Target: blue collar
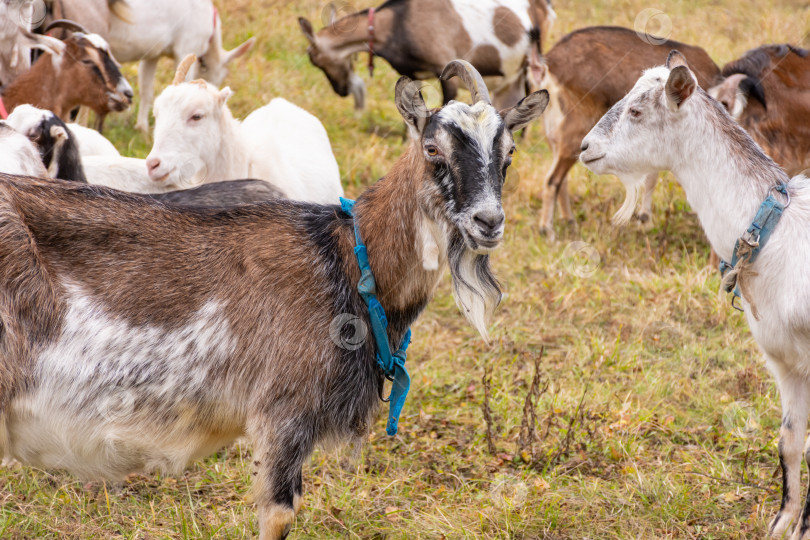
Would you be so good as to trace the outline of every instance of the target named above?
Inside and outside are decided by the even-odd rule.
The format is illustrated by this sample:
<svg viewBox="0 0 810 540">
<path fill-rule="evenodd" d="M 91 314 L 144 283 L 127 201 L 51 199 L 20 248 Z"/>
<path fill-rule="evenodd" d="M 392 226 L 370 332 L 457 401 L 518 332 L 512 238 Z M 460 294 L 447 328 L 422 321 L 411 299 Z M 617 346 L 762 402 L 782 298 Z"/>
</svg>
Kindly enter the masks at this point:
<svg viewBox="0 0 810 540">
<path fill-rule="evenodd" d="M 725 276 L 727 272 L 736 268 L 741 264 L 751 265 L 756 260 L 762 249 L 769 239 L 773 231 L 781 219 L 784 209 L 790 205 L 790 197 L 786 183 L 781 183 L 770 190 L 766 199 L 760 207 L 752 223 L 743 235 L 736 242 L 731 263 L 720 261 L 720 268 L 721 276 Z M 735 299 L 741 297 L 737 274 L 734 274 L 725 285 L 726 292 L 733 293 L 732 306 L 740 311 L 744 311 L 735 304 Z M 776 190 L 787 198 L 787 202 L 783 204 L 776 199 L 772 193 Z"/>
<path fill-rule="evenodd" d="M 353 221 L 356 243 L 354 250 L 361 272 L 361 276 L 358 286 L 358 290 L 368 307 L 372 331 L 376 344 L 376 359 L 378 365 L 388 379 L 392 381 L 391 393 L 388 399 L 389 404 L 389 414 L 386 431 L 389 436 L 396 435 L 400 415 L 410 387 L 410 377 L 405 367 L 406 357 L 406 352 L 411 340 L 411 332 L 409 328 L 406 332 L 399 349 L 392 355 L 387 332 L 388 322 L 383 308 L 376 296 L 376 282 L 370 266 L 366 247 L 363 243 L 361 238 L 357 218 Z M 340 197 L 341 206 L 344 213 L 354 218 L 353 207 L 356 202 Z"/>
</svg>

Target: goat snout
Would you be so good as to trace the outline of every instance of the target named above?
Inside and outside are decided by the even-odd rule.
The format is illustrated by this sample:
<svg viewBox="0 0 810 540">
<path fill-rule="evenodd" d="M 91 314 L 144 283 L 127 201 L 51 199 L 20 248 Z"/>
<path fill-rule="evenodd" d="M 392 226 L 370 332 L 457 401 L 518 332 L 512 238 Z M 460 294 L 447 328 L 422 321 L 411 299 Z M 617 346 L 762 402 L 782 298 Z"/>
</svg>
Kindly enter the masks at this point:
<svg viewBox="0 0 810 540">
<path fill-rule="evenodd" d="M 155 181 L 156 174 L 161 165 L 161 160 L 156 157 L 150 157 L 146 160 L 146 164 L 149 176 Z"/>
<path fill-rule="evenodd" d="M 503 225 L 505 220 L 505 213 L 500 209 L 488 209 L 477 212 L 473 217 L 473 221 L 484 236 L 489 237 L 496 236 Z"/>
</svg>

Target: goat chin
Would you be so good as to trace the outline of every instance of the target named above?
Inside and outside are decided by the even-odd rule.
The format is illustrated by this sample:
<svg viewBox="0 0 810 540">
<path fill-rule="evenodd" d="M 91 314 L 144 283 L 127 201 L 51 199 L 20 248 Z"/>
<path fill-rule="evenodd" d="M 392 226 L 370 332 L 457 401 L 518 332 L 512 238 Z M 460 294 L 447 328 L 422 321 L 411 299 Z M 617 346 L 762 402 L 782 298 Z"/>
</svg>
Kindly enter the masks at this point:
<svg viewBox="0 0 810 540">
<path fill-rule="evenodd" d="M 488 255 L 477 254 L 467 248 L 466 244 L 460 235 L 451 240 L 448 250 L 448 261 L 453 281 L 456 303 L 459 308 L 467 319 L 480 334 L 485 341 L 489 342 L 488 329 L 488 323 L 502 296 L 500 287 L 491 269 Z"/>
<path fill-rule="evenodd" d="M 634 182 L 626 182 L 622 179 L 626 189 L 626 197 L 621 207 L 615 214 L 612 219 L 613 224 L 617 226 L 624 226 L 628 224 L 632 217 L 643 189 L 643 185 L 642 181 Z"/>
</svg>

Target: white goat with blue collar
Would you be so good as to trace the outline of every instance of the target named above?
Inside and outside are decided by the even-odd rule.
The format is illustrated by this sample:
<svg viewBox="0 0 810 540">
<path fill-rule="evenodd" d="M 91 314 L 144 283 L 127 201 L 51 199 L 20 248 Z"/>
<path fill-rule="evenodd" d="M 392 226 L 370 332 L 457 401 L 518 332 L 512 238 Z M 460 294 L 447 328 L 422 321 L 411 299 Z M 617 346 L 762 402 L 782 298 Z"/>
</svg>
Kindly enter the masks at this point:
<svg viewBox="0 0 810 540">
<path fill-rule="evenodd" d="M 800 472 L 810 401 L 810 292 L 807 269 L 810 264 L 810 183 L 803 175 L 790 179 L 713 98 L 701 89 L 681 54 L 672 52 L 666 66 L 647 70 L 629 94 L 609 111 L 582 142 L 581 161 L 596 174 L 617 174 L 630 191 L 630 204 L 624 208 L 632 210 L 640 184 L 649 173 L 670 169 L 684 188 L 689 203 L 696 212 L 712 246 L 724 260 L 731 262 L 739 239 L 751 239 L 745 233 L 770 193 L 781 207 L 787 205 L 787 197 L 777 192 L 784 184 L 791 200 L 766 243 L 759 246 L 758 258 L 737 268 L 737 278 L 749 326 L 780 389 L 783 412 L 779 452 L 783 475 L 782 508 L 771 523 L 771 535 L 779 539 L 794 526 L 792 540 L 810 539 L 810 504 L 802 508 Z M 810 438 L 803 454 L 810 463 Z M 618 217 L 627 219 L 628 211 Z"/>
</svg>

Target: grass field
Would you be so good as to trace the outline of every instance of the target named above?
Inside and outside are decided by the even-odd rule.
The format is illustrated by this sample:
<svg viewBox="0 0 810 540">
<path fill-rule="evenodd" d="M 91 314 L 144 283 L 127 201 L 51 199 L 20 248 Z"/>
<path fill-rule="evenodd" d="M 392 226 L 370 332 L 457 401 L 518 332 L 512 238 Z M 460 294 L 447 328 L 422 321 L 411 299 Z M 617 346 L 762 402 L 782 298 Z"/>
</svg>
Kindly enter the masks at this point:
<svg viewBox="0 0 810 540">
<path fill-rule="evenodd" d="M 538 234 L 541 184 L 551 157 L 539 126 L 522 141 L 504 198 L 508 218 L 505 244 L 493 262 L 508 295 L 495 315 L 492 343 L 486 346 L 455 308 L 448 277 L 414 331 L 415 340 L 408 358 L 413 385 L 396 439 L 385 436 L 382 416 L 365 447 L 318 451 L 305 468 L 304 505 L 293 530 L 294 538 L 577 538 L 761 538 L 779 505 L 780 478 L 776 449 L 780 411 L 779 398 L 743 319 L 718 292 L 719 278 L 707 267 L 708 245 L 680 189 L 669 175 L 658 189 L 653 229 L 611 227 L 610 218 L 624 198 L 618 179 L 594 176 L 578 165 L 570 176 L 578 227 L 575 231 L 560 229 L 554 243 Z M 190 468 L 181 477 L 138 476 L 121 485 L 81 482 L 70 476 L 24 467 L 0 472 L 0 538 L 247 538 L 259 533 L 250 494 L 250 447 L 238 444 Z M 403 126 L 392 101 L 396 75 L 382 60 L 368 88 L 368 110 L 356 115 L 350 101 L 335 96 L 322 73 L 310 65 L 295 17 L 305 14 L 320 27 L 325 1 L 219 1 L 229 47 L 257 35 L 258 47 L 236 65 L 226 83 L 237 92 L 229 103 L 239 118 L 277 95 L 286 97 L 319 116 L 328 129 L 349 196 L 355 196 L 387 171 L 404 149 Z M 810 47 L 810 8 L 805 0 L 708 0 L 649 3 L 637 0 L 559 0 L 555 5 L 559 17 L 546 47 L 573 29 L 597 23 L 631 26 L 643 9 L 660 8 L 667 16 L 655 21 L 673 39 L 701 45 L 721 64 L 764 42 L 789 42 Z M 133 130 L 135 109 L 108 119 L 108 134 L 123 154 L 144 157 L 150 141 Z M 483 407 L 485 392 L 488 396 L 493 452 L 489 452 Z M 161 63 L 159 89 L 171 80 L 172 63 Z M 130 81 L 136 81 L 135 66 L 126 66 Z"/>
</svg>

